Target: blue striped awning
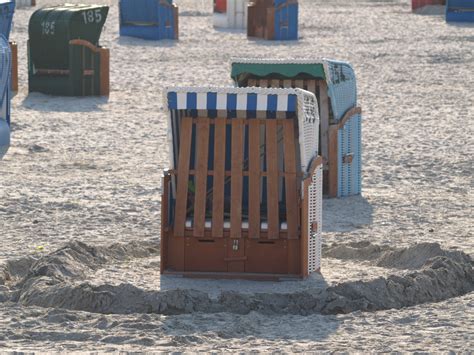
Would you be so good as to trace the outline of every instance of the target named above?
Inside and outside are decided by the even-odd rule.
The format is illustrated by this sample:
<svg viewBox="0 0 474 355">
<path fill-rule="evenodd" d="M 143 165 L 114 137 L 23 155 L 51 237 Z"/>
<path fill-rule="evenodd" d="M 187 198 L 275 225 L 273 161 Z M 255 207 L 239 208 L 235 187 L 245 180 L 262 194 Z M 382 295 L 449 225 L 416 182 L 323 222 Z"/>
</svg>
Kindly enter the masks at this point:
<svg viewBox="0 0 474 355">
<path fill-rule="evenodd" d="M 238 110 L 251 111 L 288 112 L 296 112 L 297 108 L 297 95 L 285 93 L 281 94 L 257 93 L 238 93 L 198 92 L 181 92 L 171 91 L 167 93 L 168 109 L 173 110 L 221 110 L 234 111 Z"/>
</svg>

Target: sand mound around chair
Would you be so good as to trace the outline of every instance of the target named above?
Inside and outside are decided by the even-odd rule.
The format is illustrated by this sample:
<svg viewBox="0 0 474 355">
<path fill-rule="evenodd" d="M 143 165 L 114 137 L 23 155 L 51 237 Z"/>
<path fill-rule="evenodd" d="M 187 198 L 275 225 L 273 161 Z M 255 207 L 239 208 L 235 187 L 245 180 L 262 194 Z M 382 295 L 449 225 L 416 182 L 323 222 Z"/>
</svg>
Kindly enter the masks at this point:
<svg viewBox="0 0 474 355">
<path fill-rule="evenodd" d="M 463 295 L 474 290 L 474 273 L 471 258 L 462 252 L 445 250 L 435 243 L 424 243 L 405 248 L 393 248 L 375 245 L 367 242 L 340 244 L 333 244 L 325 249 L 325 256 L 330 258 L 359 260 L 362 268 L 366 262 L 383 268 L 403 269 L 408 271 L 377 278 L 343 282 L 323 288 L 285 293 L 224 291 L 215 299 L 202 290 L 184 289 L 155 290 L 138 287 L 125 279 L 119 284 L 94 284 L 92 275 L 111 263 L 125 263 L 133 260 L 157 257 L 159 245 L 134 243 L 105 246 L 93 246 L 80 242 L 74 241 L 51 253 L 36 259 L 31 257 L 8 261 L 0 268 L 0 302 L 14 302 L 27 306 L 49 307 L 109 314 L 154 313 L 169 315 L 198 312 L 209 313 L 223 312 L 245 314 L 255 311 L 265 314 L 295 314 L 299 315 L 348 313 L 356 311 L 374 311 L 394 308 L 398 309 L 428 302 L 435 302 Z"/>
</svg>

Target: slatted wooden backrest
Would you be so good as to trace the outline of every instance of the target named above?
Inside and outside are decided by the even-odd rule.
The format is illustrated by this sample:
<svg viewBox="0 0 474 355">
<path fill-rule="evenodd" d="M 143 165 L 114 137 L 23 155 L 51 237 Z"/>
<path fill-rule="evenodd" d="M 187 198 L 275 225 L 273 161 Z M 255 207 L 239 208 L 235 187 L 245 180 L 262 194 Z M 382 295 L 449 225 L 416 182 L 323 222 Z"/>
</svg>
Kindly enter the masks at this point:
<svg viewBox="0 0 474 355">
<path fill-rule="evenodd" d="M 297 170 L 298 153 L 299 155 L 296 118 L 237 118 L 243 116 L 238 114 L 236 118 L 218 117 L 182 117 L 180 124 L 180 136 L 176 175 L 177 179 L 174 221 L 174 235 L 178 237 L 190 236 L 220 238 L 225 236 L 274 239 L 281 238 L 299 238 L 300 218 L 299 188 L 302 179 Z M 286 227 L 282 228 L 283 222 L 286 222 Z M 230 189 L 225 187 L 230 184 Z"/>
<path fill-rule="evenodd" d="M 250 87 L 275 88 L 299 88 L 314 93 L 317 99 L 319 108 L 320 126 L 320 149 L 321 155 L 327 159 L 328 157 L 328 140 L 330 117 L 331 112 L 328 91 L 328 87 L 326 81 L 322 79 L 305 79 L 295 80 L 287 79 L 283 80 L 277 79 L 267 79 L 249 78 L 247 85 Z"/>
</svg>

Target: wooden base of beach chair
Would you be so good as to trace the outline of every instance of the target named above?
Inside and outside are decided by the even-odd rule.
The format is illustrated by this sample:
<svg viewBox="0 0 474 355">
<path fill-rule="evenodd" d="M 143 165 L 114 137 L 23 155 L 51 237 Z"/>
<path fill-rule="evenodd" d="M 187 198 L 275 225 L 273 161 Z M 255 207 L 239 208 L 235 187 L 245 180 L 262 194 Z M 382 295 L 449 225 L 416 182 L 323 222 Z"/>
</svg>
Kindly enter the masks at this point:
<svg viewBox="0 0 474 355">
<path fill-rule="evenodd" d="M 412 0 L 412 11 L 414 11 L 425 6 L 442 5 L 446 5 L 446 0 Z"/>
<path fill-rule="evenodd" d="M 244 99 L 247 107 L 265 102 L 265 108 L 278 105 L 278 92 L 259 94 L 247 89 L 232 89 L 241 92 L 234 94 L 185 94 L 180 92 L 168 99 L 175 108 L 172 132 L 178 145 L 173 149 L 175 169 L 167 172 L 163 178 L 161 248 L 161 272 L 191 276 L 234 277 L 255 279 L 257 273 L 261 279 L 302 278 L 319 268 L 322 197 L 322 157 L 315 156 L 317 149 L 317 119 L 310 119 L 316 116 L 314 96 L 307 94 L 298 101 L 296 95 L 303 91 L 292 91 L 292 97 L 284 97 L 285 90 L 280 90 L 285 109 L 279 108 L 288 115 L 281 119 L 274 110 L 256 112 L 252 109 L 246 119 L 242 111 L 224 111 L 220 117 L 216 106 L 223 107 L 227 98 L 239 106 Z M 207 100 L 211 116 L 188 116 L 175 102 L 186 96 L 186 105 L 192 109 Z M 312 160 L 303 160 L 300 144 L 314 153 Z M 306 112 L 309 118 L 304 123 L 297 118 L 301 112 Z M 301 137 L 300 125 L 305 127 L 305 137 Z M 303 169 L 300 161 L 306 161 L 308 166 Z M 295 109 L 297 105 L 303 105 L 300 111 Z"/>
<path fill-rule="evenodd" d="M 300 275 L 274 274 L 248 273 L 238 273 L 228 272 L 224 273 L 214 272 L 180 272 L 166 271 L 162 273 L 165 275 L 179 276 L 187 278 L 204 279 L 227 279 L 234 280 L 236 279 L 254 281 L 286 281 L 302 279 Z M 316 270 L 315 272 L 319 273 L 321 270 Z"/>
<path fill-rule="evenodd" d="M 110 92 L 109 66 L 110 60 L 110 56 L 109 49 L 102 47 L 96 46 L 89 42 L 81 39 L 78 39 L 69 41 L 69 67 L 60 69 L 44 68 L 38 68 L 34 67 L 34 63 L 29 62 L 29 91 L 36 91 L 54 95 L 69 96 L 108 96 Z"/>
</svg>

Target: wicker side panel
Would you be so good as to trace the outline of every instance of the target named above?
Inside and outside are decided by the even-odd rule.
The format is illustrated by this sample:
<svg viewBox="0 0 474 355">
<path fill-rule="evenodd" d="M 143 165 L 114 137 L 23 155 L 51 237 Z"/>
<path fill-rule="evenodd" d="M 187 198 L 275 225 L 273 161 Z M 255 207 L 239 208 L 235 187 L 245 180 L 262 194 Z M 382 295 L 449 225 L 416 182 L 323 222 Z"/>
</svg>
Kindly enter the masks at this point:
<svg viewBox="0 0 474 355">
<path fill-rule="evenodd" d="M 322 198 L 323 194 L 322 189 L 323 172 L 322 165 L 319 165 L 316 169 L 312 177 L 312 181 L 308 188 L 308 227 L 308 274 L 319 270 L 321 266 L 321 258 L 322 238 L 321 234 L 322 224 Z"/>
<path fill-rule="evenodd" d="M 338 169 L 338 197 L 343 197 L 360 194 L 361 192 L 361 115 L 358 114 L 351 117 L 343 127 L 338 130 L 338 155 L 337 159 Z"/>
<path fill-rule="evenodd" d="M 348 63 L 332 61 L 328 61 L 328 65 L 330 76 L 329 91 L 334 119 L 337 123 L 349 109 L 357 105 L 357 91 L 355 74 L 352 67 Z"/>
</svg>

